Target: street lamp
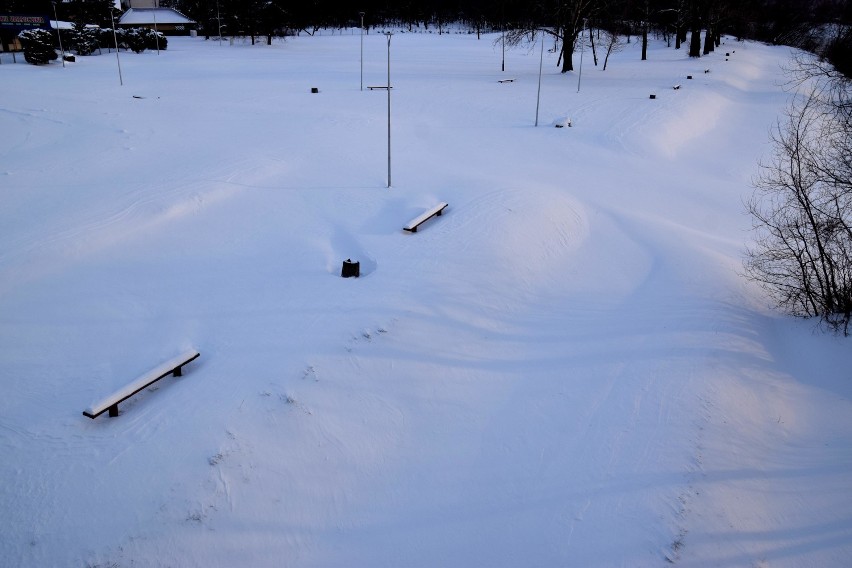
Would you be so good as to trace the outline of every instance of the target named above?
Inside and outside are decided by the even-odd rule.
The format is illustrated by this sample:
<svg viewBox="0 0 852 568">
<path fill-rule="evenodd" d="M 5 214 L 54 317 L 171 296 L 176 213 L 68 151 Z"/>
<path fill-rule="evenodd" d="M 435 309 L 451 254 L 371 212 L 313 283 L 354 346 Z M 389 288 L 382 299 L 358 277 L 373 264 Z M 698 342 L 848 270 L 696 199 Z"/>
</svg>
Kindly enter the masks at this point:
<svg viewBox="0 0 852 568">
<path fill-rule="evenodd" d="M 219 4 L 218 0 L 217 0 L 216 5 L 217 15 L 218 31 L 218 35 L 219 39 L 218 40 L 220 48 L 222 43 L 221 25 L 221 21 L 219 8 Z"/>
<path fill-rule="evenodd" d="M 114 38 L 114 42 L 116 47 L 116 55 L 117 61 L 118 71 L 120 82 L 120 86 L 123 86 L 123 81 L 120 64 L 119 49 L 119 45 L 117 41 L 117 36 L 115 27 L 114 14 L 114 8 L 110 8 L 110 12 L 112 24 L 112 29 Z"/>
<path fill-rule="evenodd" d="M 587 20 L 584 18 L 584 23 L 583 30 L 581 33 L 581 52 L 580 67 L 578 77 L 578 86 L 577 91 L 579 94 L 581 84 L 582 72 L 583 56 L 584 52 L 585 42 L 584 38 L 586 29 L 586 24 Z"/>
<path fill-rule="evenodd" d="M 538 84 L 537 102 L 536 111 L 535 126 L 538 127 L 539 113 L 540 98 L 541 84 L 542 75 L 543 59 L 543 50 L 545 39 L 543 32 L 542 34 L 541 43 L 540 60 L 540 64 Z"/>
<path fill-rule="evenodd" d="M 155 35 L 155 40 L 157 52 L 158 56 L 160 54 L 159 43 L 159 33 L 157 27 L 156 14 L 158 7 L 158 3 L 159 2 L 155 1 L 153 10 L 152 10 Z"/>
<path fill-rule="evenodd" d="M 56 24 L 57 34 L 58 39 L 60 47 L 62 58 L 62 63 L 64 69 L 65 67 L 65 56 L 63 47 L 61 39 L 60 29 L 60 24 L 58 18 L 56 7 L 56 3 L 52 2 Z"/>
<path fill-rule="evenodd" d="M 361 32 L 360 45 L 361 55 L 360 53 L 361 81 L 360 90 L 363 91 L 363 42 L 364 20 L 365 12 L 361 11 L 359 13 L 361 20 Z"/>
<path fill-rule="evenodd" d="M 501 71 L 505 72 L 505 22 L 501 20 L 502 35 L 501 39 L 502 47 Z"/>
<path fill-rule="evenodd" d="M 391 188 L 391 92 L 390 69 L 390 48 L 392 33 L 390 32 L 386 32 L 388 53 L 387 58 L 387 91 L 388 127 L 388 188 Z"/>
</svg>

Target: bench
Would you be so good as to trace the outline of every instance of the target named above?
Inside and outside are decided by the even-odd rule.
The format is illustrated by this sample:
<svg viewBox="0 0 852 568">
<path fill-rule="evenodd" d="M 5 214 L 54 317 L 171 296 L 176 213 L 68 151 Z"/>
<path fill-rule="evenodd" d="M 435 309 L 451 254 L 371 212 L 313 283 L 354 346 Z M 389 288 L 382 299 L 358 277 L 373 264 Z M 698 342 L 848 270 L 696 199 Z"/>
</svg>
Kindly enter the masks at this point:
<svg viewBox="0 0 852 568">
<path fill-rule="evenodd" d="M 384 90 L 391 89 L 394 87 L 382 86 L 368 86 L 368 89 L 371 90 Z"/>
<path fill-rule="evenodd" d="M 442 202 L 422 214 L 408 223 L 402 230 L 408 231 L 413 233 L 417 231 L 417 227 L 433 216 L 441 216 L 443 211 L 449 204 Z"/>
<path fill-rule="evenodd" d="M 681 87 L 681 85 L 679 84 L 677 84 L 673 86 L 674 91 L 675 90 L 679 90 Z"/>
<path fill-rule="evenodd" d="M 93 419 L 108 410 L 110 418 L 118 416 L 118 404 L 168 375 L 172 375 L 176 377 L 182 376 L 182 367 L 200 356 L 200 353 L 194 350 L 189 350 L 176 357 L 163 363 L 154 369 L 139 377 L 131 383 L 96 402 L 83 412 L 83 416 Z"/>
<path fill-rule="evenodd" d="M 510 83 L 515 81 L 515 79 L 505 79 L 501 80 L 498 80 L 498 83 Z"/>
</svg>

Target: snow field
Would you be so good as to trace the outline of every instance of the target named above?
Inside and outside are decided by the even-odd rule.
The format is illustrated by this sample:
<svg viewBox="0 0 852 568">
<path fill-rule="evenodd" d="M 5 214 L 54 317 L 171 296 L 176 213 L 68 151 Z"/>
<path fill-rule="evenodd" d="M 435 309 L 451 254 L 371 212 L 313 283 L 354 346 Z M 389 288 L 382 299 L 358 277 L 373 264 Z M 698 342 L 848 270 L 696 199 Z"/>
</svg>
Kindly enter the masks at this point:
<svg viewBox="0 0 852 568">
<path fill-rule="evenodd" d="M 848 344 L 769 311 L 761 292 L 737 275 L 749 224 L 741 205 L 772 125 L 787 96 L 778 86 L 785 50 L 740 42 L 728 63 L 720 53 L 695 61 L 657 44 L 645 63 L 633 47 L 613 56 L 605 73 L 586 60 L 580 94 L 574 76 L 556 73 L 554 54 L 546 53 L 539 128 L 533 128 L 539 50 L 508 51 L 505 75 L 492 37 L 395 34 L 391 44 L 393 188 L 386 189 L 387 92 L 359 90 L 359 36 L 301 37 L 269 47 L 175 38 L 162 54 L 121 55 L 125 86 L 118 87 L 114 56 L 82 58 L 70 68 L 2 65 L 0 88 L 0 145 L 0 375 L 7 394 L 0 403 L 2 555 L 15 565 L 256 566 L 789 566 L 840 565 L 849 557 L 852 435 Z M 167 378 L 122 405 L 119 419 L 85 419 L 82 408 L 190 345 L 203 353 L 179 379 Z M 365 86 L 385 84 L 387 45 L 383 35 L 365 36 Z M 402 224 L 442 200 L 450 206 L 415 234 L 403 233 Z M 345 258 L 361 261 L 361 279 L 338 277 Z M 572 129 L 548 126 L 570 116 Z"/>
</svg>

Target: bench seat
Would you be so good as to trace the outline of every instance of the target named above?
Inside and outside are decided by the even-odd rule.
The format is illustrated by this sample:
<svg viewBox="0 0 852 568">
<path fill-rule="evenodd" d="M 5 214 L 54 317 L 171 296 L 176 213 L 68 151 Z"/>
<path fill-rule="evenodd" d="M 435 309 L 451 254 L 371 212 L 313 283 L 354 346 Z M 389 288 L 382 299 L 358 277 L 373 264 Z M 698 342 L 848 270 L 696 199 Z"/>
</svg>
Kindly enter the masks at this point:
<svg viewBox="0 0 852 568">
<path fill-rule="evenodd" d="M 159 380 L 170 374 L 177 377 L 182 375 L 182 367 L 200 356 L 200 352 L 193 350 L 188 350 L 142 375 L 127 385 L 94 403 L 82 413 L 92 419 L 109 410 L 110 416 L 118 416 L 118 404 L 129 398 Z"/>
<path fill-rule="evenodd" d="M 408 223 L 403 229 L 403 230 L 411 232 L 416 232 L 419 225 L 421 224 L 433 216 L 441 216 L 443 211 L 449 204 L 442 202 L 430 209 Z"/>
</svg>

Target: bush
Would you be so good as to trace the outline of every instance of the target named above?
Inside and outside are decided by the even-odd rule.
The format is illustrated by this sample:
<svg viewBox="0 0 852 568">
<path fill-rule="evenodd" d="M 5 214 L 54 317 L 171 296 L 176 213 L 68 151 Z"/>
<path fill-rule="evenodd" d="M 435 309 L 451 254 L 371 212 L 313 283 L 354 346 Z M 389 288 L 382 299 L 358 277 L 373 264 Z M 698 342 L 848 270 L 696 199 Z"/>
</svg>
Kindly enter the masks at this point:
<svg viewBox="0 0 852 568">
<path fill-rule="evenodd" d="M 145 30 L 141 28 L 131 28 L 133 29 L 126 30 L 124 36 L 124 42 L 128 48 L 137 53 L 143 52 L 147 46 L 147 40 Z"/>
<path fill-rule="evenodd" d="M 848 77 L 852 77 L 852 28 L 848 27 L 838 27 L 837 32 L 829 41 L 823 52 L 825 59 L 832 64 L 837 71 Z"/>
<path fill-rule="evenodd" d="M 99 30 L 82 26 L 75 26 L 72 36 L 72 44 L 77 54 L 82 56 L 91 55 L 99 46 Z"/>
<path fill-rule="evenodd" d="M 58 57 L 53 45 L 54 40 L 53 35 L 50 31 L 43 29 L 23 30 L 18 36 L 22 44 L 25 58 L 26 61 L 34 65 L 47 64 Z"/>
<path fill-rule="evenodd" d="M 819 318 L 830 327 L 847 335 L 852 321 L 852 159 L 852 81 L 825 62 L 803 58 L 796 61 L 795 76 L 797 81 L 808 81 L 811 89 L 789 107 L 773 132 L 774 156 L 764 163 L 755 184 L 755 194 L 748 204 L 756 232 L 755 244 L 747 250 L 746 273 L 765 288 L 780 306 L 799 316 Z"/>
<path fill-rule="evenodd" d="M 166 38 L 163 34 L 159 32 L 155 32 L 149 29 L 146 29 L 147 32 L 146 37 L 146 45 L 147 49 L 154 50 L 158 49 L 161 50 L 166 50 L 168 42 Z"/>
<path fill-rule="evenodd" d="M 156 32 L 148 28 L 133 28 L 125 31 L 125 37 L 126 47 L 137 53 L 141 53 L 146 49 L 154 50 L 155 49 L 165 50 L 167 47 L 167 39 L 162 33 Z"/>
<path fill-rule="evenodd" d="M 118 28 L 114 32 L 112 28 L 102 28 L 98 30 L 98 43 L 100 48 L 115 49 L 118 47 L 127 49 L 125 38 L 125 30 Z M 118 46 L 116 46 L 116 38 L 118 42 Z"/>
<path fill-rule="evenodd" d="M 60 45 L 65 51 L 70 51 L 75 43 L 75 33 L 73 28 L 70 29 L 64 28 L 55 31 L 51 34 L 53 39 L 53 45 L 54 49 L 60 49 Z M 58 33 L 59 39 L 57 40 L 57 35 Z"/>
</svg>

